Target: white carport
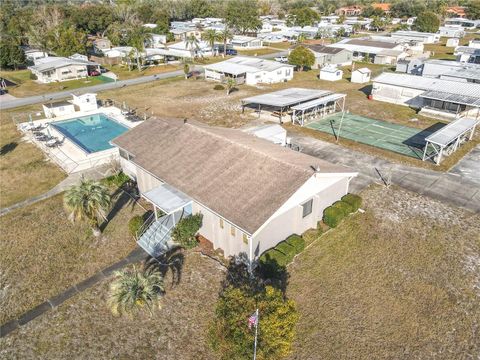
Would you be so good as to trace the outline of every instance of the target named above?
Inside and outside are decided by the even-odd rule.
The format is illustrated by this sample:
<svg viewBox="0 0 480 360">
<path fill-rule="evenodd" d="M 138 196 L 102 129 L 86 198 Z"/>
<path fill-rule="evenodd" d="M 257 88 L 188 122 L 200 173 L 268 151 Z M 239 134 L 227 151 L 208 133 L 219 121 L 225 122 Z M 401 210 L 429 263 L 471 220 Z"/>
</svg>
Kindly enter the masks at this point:
<svg viewBox="0 0 480 360">
<path fill-rule="evenodd" d="M 291 108 L 293 111 L 292 120 L 294 124 L 296 123 L 302 126 L 310 120 L 321 118 L 329 114 L 336 112 L 337 106 L 342 113 L 345 109 L 345 102 L 346 94 L 335 93 L 335 94 L 328 95 L 318 99 L 296 105 Z"/>
<path fill-rule="evenodd" d="M 449 124 L 425 138 L 425 145 L 423 157 L 423 161 L 432 158 L 438 166 L 441 162 L 443 155 L 449 155 L 456 151 L 461 144 L 469 140 L 472 140 L 477 123 L 478 124 L 479 120 L 471 118 L 461 118 Z M 430 153 L 427 152 L 431 149 Z"/>
</svg>

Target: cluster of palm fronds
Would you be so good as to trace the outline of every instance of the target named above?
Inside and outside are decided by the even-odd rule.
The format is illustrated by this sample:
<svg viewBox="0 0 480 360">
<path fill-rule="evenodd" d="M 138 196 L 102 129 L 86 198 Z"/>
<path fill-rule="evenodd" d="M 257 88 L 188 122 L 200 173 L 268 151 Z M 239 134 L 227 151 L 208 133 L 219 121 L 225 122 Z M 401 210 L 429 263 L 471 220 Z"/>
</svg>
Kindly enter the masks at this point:
<svg viewBox="0 0 480 360">
<path fill-rule="evenodd" d="M 131 269 L 126 269 L 115 273 L 116 279 L 110 284 L 110 296 L 108 300 L 108 304 L 114 315 L 132 315 L 146 309 L 152 315 L 155 308 L 160 308 L 160 299 L 164 292 L 164 286 L 163 277 L 159 270 L 153 267 L 147 268 L 143 270 L 139 270 L 135 266 Z"/>
</svg>

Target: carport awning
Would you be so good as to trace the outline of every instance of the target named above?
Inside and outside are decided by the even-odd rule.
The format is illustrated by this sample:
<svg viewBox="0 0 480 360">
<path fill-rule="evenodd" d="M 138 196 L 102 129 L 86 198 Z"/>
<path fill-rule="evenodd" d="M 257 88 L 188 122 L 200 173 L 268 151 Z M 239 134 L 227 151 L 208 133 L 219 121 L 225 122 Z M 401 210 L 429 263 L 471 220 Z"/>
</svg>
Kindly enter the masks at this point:
<svg viewBox="0 0 480 360">
<path fill-rule="evenodd" d="M 430 90 L 425 92 L 420 95 L 423 98 L 437 100 L 454 103 L 463 105 L 467 105 L 476 107 L 480 107 L 480 96 L 472 96 L 453 94 L 446 92 L 434 90 Z"/>
<path fill-rule="evenodd" d="M 165 183 L 142 194 L 144 198 L 152 203 L 166 213 L 170 214 L 184 207 L 193 201 L 192 199 L 182 192 L 175 188 Z"/>
<path fill-rule="evenodd" d="M 462 118 L 450 123 L 444 127 L 434 133 L 430 135 L 425 138 L 426 141 L 444 147 L 456 140 L 459 137 L 472 129 L 477 125 L 479 121 L 475 119 L 471 118 Z"/>
<path fill-rule="evenodd" d="M 302 103 L 298 105 L 292 107 L 293 110 L 302 111 L 317 107 L 321 105 L 324 105 L 330 102 L 338 100 L 346 97 L 346 95 L 344 94 L 331 94 L 318 99 L 313 100 L 308 102 Z"/>
</svg>

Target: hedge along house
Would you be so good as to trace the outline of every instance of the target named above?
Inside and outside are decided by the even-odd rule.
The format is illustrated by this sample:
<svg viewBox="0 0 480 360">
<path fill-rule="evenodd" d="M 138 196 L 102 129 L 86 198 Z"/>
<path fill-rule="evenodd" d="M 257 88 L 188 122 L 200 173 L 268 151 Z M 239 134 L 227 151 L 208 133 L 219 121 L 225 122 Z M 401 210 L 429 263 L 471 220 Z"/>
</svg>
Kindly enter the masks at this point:
<svg viewBox="0 0 480 360">
<path fill-rule="evenodd" d="M 246 253 L 250 261 L 254 261 L 266 250 L 273 247 L 293 233 L 301 234 L 308 229 L 316 227 L 323 214 L 323 210 L 348 192 L 349 181 L 358 174 L 346 168 L 277 145 L 239 130 L 213 127 L 195 122 L 170 119 L 150 119 L 112 141 L 120 150 L 123 171 L 136 180 L 141 194 L 157 210 L 162 210 L 166 215 L 157 218 L 139 237 L 138 244 L 153 256 L 157 256 L 167 248 L 171 230 L 181 217 L 194 213 L 203 213 L 203 224 L 198 233 L 210 241 L 215 249 L 221 249 L 226 257 Z"/>
</svg>

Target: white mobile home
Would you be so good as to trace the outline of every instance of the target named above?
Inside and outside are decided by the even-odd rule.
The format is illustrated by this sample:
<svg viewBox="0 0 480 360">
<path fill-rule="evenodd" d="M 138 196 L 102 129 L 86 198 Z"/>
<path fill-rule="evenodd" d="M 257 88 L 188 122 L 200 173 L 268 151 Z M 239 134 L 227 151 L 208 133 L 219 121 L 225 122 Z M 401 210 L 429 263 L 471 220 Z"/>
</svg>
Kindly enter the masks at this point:
<svg viewBox="0 0 480 360">
<path fill-rule="evenodd" d="M 293 79 L 293 71 L 294 67 L 291 65 L 269 60 L 253 57 L 238 56 L 228 60 L 204 66 L 205 72 L 205 79 L 223 82 L 227 78 L 234 78 L 238 84 L 256 85 L 262 83 L 269 84 L 283 82 Z"/>
<path fill-rule="evenodd" d="M 66 81 L 75 79 L 86 78 L 91 69 L 99 70 L 99 64 L 92 62 L 81 60 L 77 60 L 61 57 L 45 57 L 47 58 L 37 59 L 36 64 L 27 68 L 36 76 L 38 81 L 44 83 L 48 83 L 58 81 Z"/>
<path fill-rule="evenodd" d="M 314 157 L 282 147 L 239 130 L 206 126 L 196 122 L 171 119 L 150 119 L 112 141 L 119 149 L 124 172 L 136 179 L 141 196 L 153 204 L 157 218 L 145 233 L 149 236 L 140 235 L 138 244 L 153 256 L 157 256 L 165 237 L 169 239 L 172 226 L 182 217 L 200 213 L 203 217 L 199 234 L 212 243 L 214 248 L 222 251 L 226 257 L 244 253 L 252 263 L 265 251 L 273 247 L 293 233 L 301 234 L 308 229 L 317 226 L 317 222 L 322 218 L 323 210 L 348 192 L 349 182 L 358 173 Z M 158 216 L 159 210 L 166 214 L 162 217 Z M 157 230 L 162 236 L 156 236 Z"/>
<path fill-rule="evenodd" d="M 398 31 L 391 33 L 391 37 L 397 39 L 403 39 L 411 41 L 418 41 L 424 44 L 432 44 L 440 41 L 440 34 L 434 33 L 430 33 L 414 31 Z"/>
<path fill-rule="evenodd" d="M 442 118 L 448 120 L 454 119 L 458 116 L 465 116 L 478 117 L 480 109 L 480 84 L 405 74 L 391 73 L 383 73 L 373 80 L 372 95 L 373 99 L 386 102 L 408 106 L 419 109 L 422 115 Z"/>
<path fill-rule="evenodd" d="M 465 34 L 464 28 L 460 26 L 441 26 L 443 27 L 439 27 L 438 33 L 441 37 L 454 38 L 461 38 L 466 35 Z"/>
<path fill-rule="evenodd" d="M 262 47 L 263 46 L 263 42 L 261 38 L 252 37 L 246 36 L 240 36 L 236 35 L 235 37 L 234 35 L 230 43 L 234 49 L 257 49 Z"/>
</svg>

